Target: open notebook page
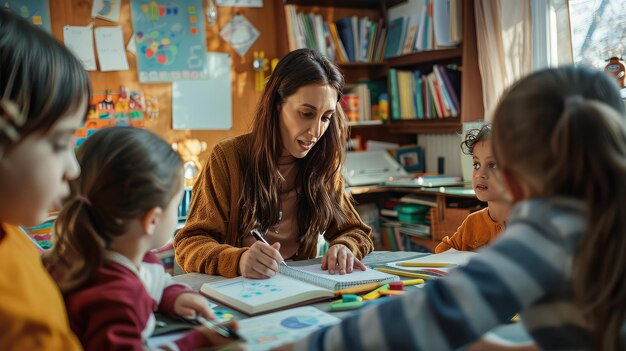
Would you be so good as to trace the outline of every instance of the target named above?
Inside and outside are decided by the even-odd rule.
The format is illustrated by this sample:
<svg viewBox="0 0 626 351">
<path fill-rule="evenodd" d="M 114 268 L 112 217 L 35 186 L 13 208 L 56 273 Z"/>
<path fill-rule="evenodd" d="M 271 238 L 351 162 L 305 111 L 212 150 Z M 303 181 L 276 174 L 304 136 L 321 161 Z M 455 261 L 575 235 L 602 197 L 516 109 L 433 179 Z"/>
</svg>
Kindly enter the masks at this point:
<svg viewBox="0 0 626 351">
<path fill-rule="evenodd" d="M 362 282 L 364 281 L 381 280 L 392 278 L 389 274 L 383 273 L 373 269 L 368 269 L 364 271 L 358 268 L 354 268 L 352 273 L 348 273 L 343 275 L 337 274 L 329 274 L 328 270 L 322 270 L 320 264 L 316 264 L 312 265 L 296 267 L 292 267 L 301 270 L 302 270 L 307 272 L 335 282 L 343 283 Z"/>
<path fill-rule="evenodd" d="M 206 283 L 202 285 L 201 292 L 205 294 L 210 298 L 215 299 L 247 314 L 254 314 L 302 302 L 326 297 L 329 298 L 335 296 L 332 291 L 305 282 L 299 281 L 280 274 L 268 279 L 249 279 L 241 277 L 229 279 L 214 283 Z"/>
<path fill-rule="evenodd" d="M 451 269 L 455 267 L 464 265 L 473 257 L 478 254 L 476 252 L 466 251 L 459 251 L 454 249 L 450 249 L 442 253 L 424 256 L 409 260 L 405 260 L 387 263 L 387 265 L 396 268 L 409 271 L 428 271 L 429 269 L 426 265 L 423 267 L 413 267 L 401 266 L 400 263 L 407 262 L 421 263 L 425 264 L 432 263 L 442 263 L 449 264 L 449 267 L 433 267 L 432 270 L 439 271 L 446 273 Z"/>
</svg>

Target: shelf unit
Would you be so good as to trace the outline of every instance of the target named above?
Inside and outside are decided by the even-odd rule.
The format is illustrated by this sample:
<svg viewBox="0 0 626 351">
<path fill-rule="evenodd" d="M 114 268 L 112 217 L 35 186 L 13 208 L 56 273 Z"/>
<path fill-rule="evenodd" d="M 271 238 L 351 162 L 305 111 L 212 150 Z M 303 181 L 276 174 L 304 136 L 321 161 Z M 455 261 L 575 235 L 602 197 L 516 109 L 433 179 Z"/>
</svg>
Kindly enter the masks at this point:
<svg viewBox="0 0 626 351">
<path fill-rule="evenodd" d="M 415 236 L 410 236 L 410 241 L 434 252 L 434 248 L 439 244 L 444 236 L 450 235 L 454 234 L 465 218 L 472 212 L 483 208 L 486 204 L 478 200 L 475 195 L 461 194 L 453 189 L 465 189 L 466 188 L 450 187 L 444 188 L 440 187 L 434 188 L 410 187 L 397 187 L 373 185 L 366 186 L 357 186 L 349 188 L 350 193 L 358 203 L 376 203 L 379 209 L 384 207 L 383 204 L 386 200 L 395 199 L 399 199 L 408 194 L 415 194 L 430 197 L 436 202 L 436 206 L 431 208 L 431 238 Z M 383 217 L 393 220 L 398 220 L 381 215 L 380 216 L 381 229 L 379 233 L 384 242 L 383 236 L 388 235 L 383 227 Z M 384 246 L 377 249 L 391 250 L 390 246 Z"/>
<path fill-rule="evenodd" d="M 400 4 L 407 0 L 285 0 L 280 2 L 284 4 L 291 4 L 301 6 L 315 6 L 326 7 L 349 8 L 380 8 L 382 2 L 386 8 L 388 8 Z"/>
<path fill-rule="evenodd" d="M 351 62 L 338 65 L 342 71 L 348 83 L 355 82 L 361 79 L 386 79 L 390 68 L 410 69 L 417 67 L 427 67 L 436 64 L 458 63 L 462 69 L 461 86 L 461 107 L 460 116 L 453 118 L 430 119 L 420 120 L 394 120 L 374 127 L 370 126 L 353 126 L 352 131 L 361 133 L 365 131 L 373 138 L 380 140 L 402 139 L 401 134 L 413 135 L 423 133 L 456 133 L 461 131 L 463 122 L 475 121 L 484 119 L 482 87 L 478 64 L 474 10 L 474 0 L 464 0 L 463 5 L 463 43 L 456 48 L 418 52 L 386 59 L 381 63 L 365 63 Z M 387 17 L 387 8 L 406 2 L 406 0 L 284 0 L 279 2 L 283 5 L 289 4 L 298 6 L 299 10 L 324 14 L 326 20 L 332 21 L 347 15 L 368 15 L 374 18 Z M 278 51 L 285 55 L 288 51 L 287 34 L 283 33 L 277 36 Z M 283 28 L 287 28 L 284 15 L 278 19 Z M 406 137 L 407 143 L 414 143 L 414 139 Z"/>
</svg>

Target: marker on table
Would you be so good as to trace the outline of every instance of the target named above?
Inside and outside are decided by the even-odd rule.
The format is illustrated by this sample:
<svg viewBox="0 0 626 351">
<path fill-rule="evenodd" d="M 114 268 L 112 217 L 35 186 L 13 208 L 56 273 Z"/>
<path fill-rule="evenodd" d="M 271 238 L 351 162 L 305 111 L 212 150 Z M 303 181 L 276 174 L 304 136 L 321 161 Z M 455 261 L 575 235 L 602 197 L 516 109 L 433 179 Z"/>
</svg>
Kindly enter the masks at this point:
<svg viewBox="0 0 626 351">
<path fill-rule="evenodd" d="M 364 301 L 377 299 L 380 295 L 379 291 L 389 289 L 389 284 L 385 284 L 367 294 L 362 297 Z"/>
<path fill-rule="evenodd" d="M 419 278 L 418 279 L 414 279 L 404 280 L 402 282 L 404 286 L 408 286 L 422 284 L 424 283 L 424 280 Z"/>
<path fill-rule="evenodd" d="M 423 279 L 425 280 L 433 278 L 437 278 L 437 276 L 432 276 L 425 274 L 411 272 L 399 270 L 400 269 L 394 269 L 379 267 L 375 268 L 375 270 L 386 273 L 406 277 Z"/>
<path fill-rule="evenodd" d="M 203 317 L 198 315 L 195 320 L 203 326 L 216 332 L 225 338 L 229 338 L 239 340 L 243 340 L 243 338 L 233 329 L 229 327 L 225 327 L 218 324 Z"/>
<path fill-rule="evenodd" d="M 260 241 L 268 245 L 270 245 L 263 237 L 259 231 L 255 229 L 252 229 L 250 232 L 253 237 L 258 241 Z M 281 257 L 281 261 L 280 264 L 287 266 L 286 262 Z"/>
</svg>

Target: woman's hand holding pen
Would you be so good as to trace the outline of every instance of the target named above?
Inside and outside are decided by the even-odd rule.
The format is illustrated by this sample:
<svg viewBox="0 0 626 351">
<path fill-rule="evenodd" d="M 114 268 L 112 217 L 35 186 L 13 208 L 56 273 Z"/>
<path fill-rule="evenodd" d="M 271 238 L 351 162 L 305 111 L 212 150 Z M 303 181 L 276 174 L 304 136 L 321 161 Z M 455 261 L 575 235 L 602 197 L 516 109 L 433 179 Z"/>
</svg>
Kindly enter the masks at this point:
<svg viewBox="0 0 626 351">
<path fill-rule="evenodd" d="M 329 274 L 334 274 L 337 272 L 340 274 L 352 273 L 354 266 L 364 271 L 366 270 L 366 266 L 357 259 L 349 248 L 342 244 L 336 244 L 330 247 L 322 259 L 321 268 L 329 271 Z"/>
<path fill-rule="evenodd" d="M 271 246 L 261 241 L 257 241 L 247 251 L 242 254 L 239 264 L 239 270 L 242 276 L 247 278 L 260 279 L 272 277 L 278 272 L 280 265 L 283 260 L 279 251 L 280 247 L 279 241 L 271 245 Z"/>
</svg>

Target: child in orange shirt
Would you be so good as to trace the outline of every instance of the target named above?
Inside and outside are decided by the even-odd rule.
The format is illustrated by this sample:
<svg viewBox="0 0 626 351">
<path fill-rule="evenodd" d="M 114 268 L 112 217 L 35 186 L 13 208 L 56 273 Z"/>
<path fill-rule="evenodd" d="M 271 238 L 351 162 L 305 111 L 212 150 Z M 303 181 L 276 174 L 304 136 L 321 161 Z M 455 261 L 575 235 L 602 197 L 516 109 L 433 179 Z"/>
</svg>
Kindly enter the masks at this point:
<svg viewBox="0 0 626 351">
<path fill-rule="evenodd" d="M 499 185 L 495 184 L 496 180 L 490 176 L 490 170 L 498 167 L 492 151 L 490 138 L 491 124 L 485 124 L 482 128 L 470 130 L 461 146 L 463 153 L 473 156 L 473 168 L 472 185 L 478 199 L 488 203 L 488 207 L 482 210 L 473 213 L 468 216 L 453 235 L 444 237 L 435 249 L 435 253 L 440 253 L 452 248 L 463 251 L 472 251 L 491 242 L 506 227 L 506 221 L 510 208 L 510 203 L 505 197 Z"/>
<path fill-rule="evenodd" d="M 33 226 L 43 222 L 50 208 L 57 207 L 70 192 L 68 181 L 77 177 L 80 172 L 71 143 L 73 134 L 85 118 L 90 94 L 89 79 L 81 64 L 67 49 L 48 34 L 30 24 L 20 17 L 0 8 L 0 200 L 0 266 L 2 270 L 0 283 L 0 350 L 81 350 L 80 344 L 70 329 L 61 293 L 45 270 L 36 247 L 19 226 Z"/>
</svg>

